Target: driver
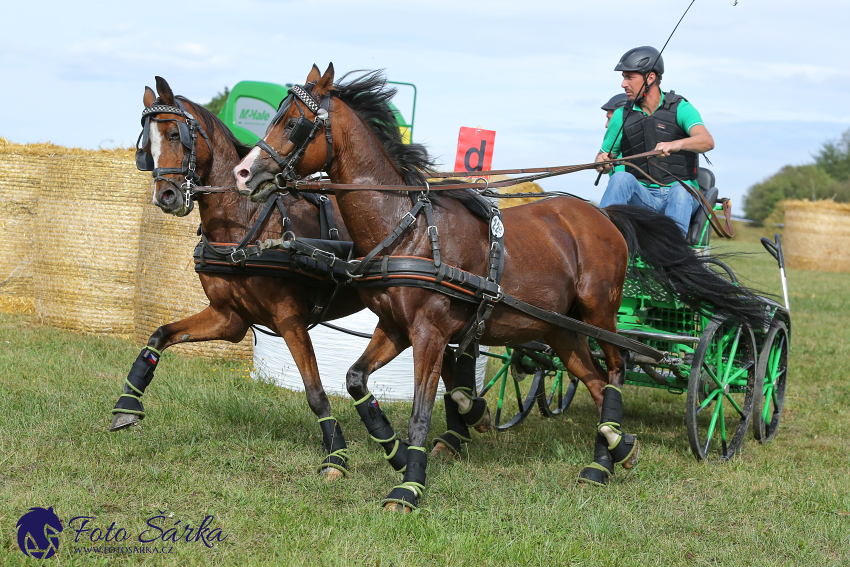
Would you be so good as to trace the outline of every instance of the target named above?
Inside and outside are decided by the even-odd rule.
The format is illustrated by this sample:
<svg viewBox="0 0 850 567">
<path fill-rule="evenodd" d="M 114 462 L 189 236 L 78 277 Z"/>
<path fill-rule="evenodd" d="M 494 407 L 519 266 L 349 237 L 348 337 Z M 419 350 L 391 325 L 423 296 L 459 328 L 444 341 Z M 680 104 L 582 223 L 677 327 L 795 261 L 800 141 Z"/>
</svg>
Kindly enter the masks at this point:
<svg viewBox="0 0 850 567">
<path fill-rule="evenodd" d="M 675 220 L 685 236 L 692 215 L 698 206 L 697 200 L 677 182 L 677 177 L 698 190 L 697 175 L 698 155 L 714 148 L 713 138 L 704 125 L 698 111 L 684 98 L 672 91 L 665 93 L 660 90 L 660 83 L 665 67 L 659 52 L 652 47 L 645 46 L 628 50 L 614 69 L 623 73 L 622 85 L 629 102 L 623 107 L 616 109 L 609 120 L 602 146 L 596 161 L 629 156 L 653 150 L 663 151 L 662 155 L 651 160 L 643 159 L 631 161 L 637 168 L 625 166 L 625 172 L 616 170 L 610 178 L 600 204 L 601 208 L 616 204 L 626 204 L 644 206 L 665 214 Z M 597 166 L 598 171 L 606 173 L 611 172 L 611 165 Z"/>
</svg>

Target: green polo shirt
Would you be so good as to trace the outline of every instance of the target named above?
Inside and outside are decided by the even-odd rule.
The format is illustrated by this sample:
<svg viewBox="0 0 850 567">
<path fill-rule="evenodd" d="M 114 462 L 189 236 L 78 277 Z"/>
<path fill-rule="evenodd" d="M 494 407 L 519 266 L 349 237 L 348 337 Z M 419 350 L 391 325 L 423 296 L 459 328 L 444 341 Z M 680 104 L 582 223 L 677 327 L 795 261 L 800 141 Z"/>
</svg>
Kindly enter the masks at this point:
<svg viewBox="0 0 850 567">
<path fill-rule="evenodd" d="M 622 136 L 620 132 L 623 122 L 624 107 L 619 107 L 613 114 L 606 132 L 600 152 L 606 154 L 610 152 L 616 157 L 621 157 L 621 143 Z M 704 124 L 700 115 L 696 108 L 685 99 L 678 104 L 676 116 L 678 126 L 685 132 L 689 134 L 691 129 L 695 126 Z M 626 166 L 620 164 L 611 171 L 626 171 Z M 634 112 L 639 112 L 648 115 L 639 105 L 635 105 Z M 640 181 L 645 187 L 658 187 L 658 185 Z M 665 98 L 663 91 L 657 109 L 663 105 Z M 698 188 L 697 181 L 685 180 L 694 187 Z"/>
</svg>

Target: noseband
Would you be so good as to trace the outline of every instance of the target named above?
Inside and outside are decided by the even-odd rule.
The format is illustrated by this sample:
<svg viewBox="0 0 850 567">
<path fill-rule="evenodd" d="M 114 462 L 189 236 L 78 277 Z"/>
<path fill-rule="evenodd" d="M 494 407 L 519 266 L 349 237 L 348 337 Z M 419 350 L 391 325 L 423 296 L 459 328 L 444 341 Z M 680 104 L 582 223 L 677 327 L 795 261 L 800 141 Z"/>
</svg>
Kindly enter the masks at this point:
<svg viewBox="0 0 850 567">
<path fill-rule="evenodd" d="M 329 107 L 332 96 L 329 92 L 318 104 L 307 88 L 296 85 L 290 86 L 289 95 L 281 102 L 280 109 L 294 102 L 301 113 L 300 117 L 292 128 L 289 135 L 289 141 L 297 147 L 285 157 L 281 157 L 274 149 L 261 138 L 255 145 L 266 153 L 277 163 L 281 170 L 275 177 L 275 182 L 280 186 L 285 186 L 287 181 L 297 181 L 301 178 L 294 169 L 303 157 L 307 147 L 315 137 L 319 127 L 324 126 L 327 148 L 327 156 L 323 171 L 328 172 L 330 168 L 333 156 L 332 149 L 332 132 L 329 111 Z M 299 105 L 298 101 L 304 104 L 309 110 L 315 114 L 315 119 L 311 122 L 304 114 Z M 315 84 L 309 84 L 305 86 L 312 88 Z"/>
<path fill-rule="evenodd" d="M 176 106 L 162 104 L 161 99 L 157 98 L 151 106 L 144 109 L 141 118 L 142 130 L 136 144 L 136 166 L 141 171 L 151 171 L 155 181 L 166 181 L 176 187 L 183 193 L 186 208 L 191 210 L 194 188 L 202 182 L 196 171 L 197 140 L 198 132 L 207 144 L 212 156 L 213 151 L 208 137 L 200 122 L 189 113 L 184 105 L 179 99 L 175 98 Z M 149 133 L 152 122 L 177 122 L 181 143 L 189 152 L 184 152 L 183 160 L 180 168 L 155 168 L 152 155 L 145 150 L 149 139 Z M 183 175 L 186 181 L 181 185 L 164 175 Z M 185 122 L 174 118 L 162 119 L 155 117 L 160 114 L 171 114 L 183 117 Z"/>
</svg>

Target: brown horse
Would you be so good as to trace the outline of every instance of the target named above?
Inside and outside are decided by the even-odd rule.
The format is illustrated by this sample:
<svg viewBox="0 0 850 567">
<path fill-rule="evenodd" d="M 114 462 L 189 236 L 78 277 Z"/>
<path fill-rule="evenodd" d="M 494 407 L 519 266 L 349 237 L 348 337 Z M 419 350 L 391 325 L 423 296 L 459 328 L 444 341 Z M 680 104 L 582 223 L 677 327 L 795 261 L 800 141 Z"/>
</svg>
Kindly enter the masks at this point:
<svg viewBox="0 0 850 567">
<path fill-rule="evenodd" d="M 156 329 L 136 361 L 125 383 L 124 392 L 115 407 L 111 430 L 115 431 L 135 425 L 145 414 L 140 398 L 152 378 L 160 353 L 173 344 L 214 340 L 241 341 L 251 325 L 264 325 L 283 337 L 302 376 L 309 406 L 318 418 L 323 435 L 323 448 L 329 454 L 318 468 L 327 480 L 338 478 L 347 471 L 346 445 L 340 426 L 332 416 L 330 403 L 322 387 L 315 355 L 306 326 L 318 292 L 326 300 L 331 290 L 283 276 L 202 273 L 197 274 L 211 305 L 200 313 Z M 163 105 L 182 114 L 179 104 L 195 119 L 200 119 L 195 142 L 188 141 L 187 116 L 168 112 L 169 108 L 152 115 L 142 154 L 149 153 L 157 180 L 152 202 L 166 213 L 184 217 L 195 203 L 185 198 L 184 172 L 178 174 L 192 153 L 198 182 L 204 186 L 233 187 L 232 169 L 251 149 L 238 141 L 220 120 L 203 107 L 182 97 L 175 97 L 166 80 L 156 77 L 158 97 L 147 87 L 143 97 L 146 113 L 155 105 Z M 203 232 L 209 241 L 217 243 L 238 243 L 255 226 L 263 208 L 232 191 L 206 193 L 200 190 L 196 195 Z M 318 206 L 298 196 L 284 194 L 281 199 L 295 235 L 319 239 L 322 234 Z M 330 305 L 323 319 L 332 320 L 363 310 L 364 306 L 354 289 L 342 287 Z M 487 428 L 486 420 L 469 412 L 461 416 L 456 404 L 447 402 L 447 420 L 468 439 L 467 421 L 481 432 Z M 474 382 L 473 369 L 447 363 L 443 375 L 447 389 L 453 389 L 456 375 L 460 383 Z M 280 238 L 283 225 L 279 209 L 274 209 L 255 238 Z M 351 240 L 335 205 L 334 222 L 343 241 Z M 400 457 L 390 462 L 399 469 L 405 466 Z"/>
<path fill-rule="evenodd" d="M 431 162 L 422 146 L 402 144 L 388 100 L 395 94 L 377 72 L 335 86 L 332 64 L 323 75 L 314 64 L 304 87 L 293 89 L 270 126 L 260 147 L 251 152 L 234 170 L 240 192 L 260 201 L 279 189 L 279 172 L 289 181 L 323 169 L 334 184 L 358 184 L 360 188 L 334 187 L 340 209 L 357 249 L 404 258 L 436 258 L 432 251 L 439 250 L 443 263 L 478 275 L 487 273 L 489 224 L 467 211 L 468 192 L 420 193 L 416 201 L 433 203 L 433 219 L 416 216 L 410 223 L 411 199 L 409 192 L 376 190 L 377 185 L 423 185 Z M 504 211 L 504 271 L 500 286 L 505 295 L 615 333 L 629 256 L 639 254 L 659 283 L 694 308 L 706 314 L 724 311 L 751 326 L 764 323 L 764 306 L 751 290 L 732 284 L 707 269 L 707 263 L 691 251 L 672 218 L 641 207 L 613 206 L 603 211 L 576 198 L 553 198 Z M 409 428 L 408 462 L 402 485 L 395 487 L 384 501 L 386 508 L 409 510 L 417 505 L 425 486 L 427 457 L 424 447 L 429 428 L 439 373 L 449 341 L 464 328 L 475 306 L 424 287 L 379 287 L 355 281 L 364 302 L 381 319 L 369 346 L 347 374 L 347 388 L 366 427 L 374 437 L 389 441 L 397 437 L 366 386 L 369 375 L 410 345 L 414 348 L 415 394 Z M 624 358 L 616 347 L 599 339 L 607 371 L 593 357 L 585 337 L 507 306 L 497 299 L 480 341 L 489 345 L 514 345 L 543 337 L 572 373 L 584 382 L 600 410 L 593 462 L 582 470 L 578 480 L 599 485 L 607 483 L 616 462 L 630 469 L 638 460 L 637 438 L 621 431 Z M 399 442 L 383 444 L 386 451 L 400 450 Z M 384 275 L 389 265 L 375 257 Z M 398 237 L 384 239 L 393 231 Z"/>
<path fill-rule="evenodd" d="M 506 210 L 504 272 L 501 282 L 504 293 L 560 314 L 567 314 L 615 333 L 617 316 L 630 252 L 622 235 L 602 211 L 578 199 L 556 198 Z M 414 349 L 415 393 L 409 431 L 410 450 L 403 485 L 395 487 L 384 502 L 388 508 L 409 509 L 416 506 L 424 488 L 427 457 L 424 448 L 430 424 L 439 373 L 447 343 L 467 324 L 474 307 L 430 290 L 406 287 L 359 290 L 364 303 L 381 319 L 367 350 L 347 373 L 347 388 L 370 432 L 385 418 L 367 388 L 368 376 L 410 346 Z M 333 183 L 384 185 L 423 185 L 423 171 L 431 166 L 424 151 L 403 150 L 387 104 L 393 93 L 378 74 L 370 74 L 343 84 L 333 85 L 333 65 L 323 74 L 314 66 L 307 78 L 305 89 L 328 109 L 332 134 L 332 158 L 328 173 Z M 604 447 L 605 457 L 581 473 L 588 481 L 604 483 L 613 466 L 608 450 L 616 452 L 614 460 L 630 467 L 637 462 L 637 439 L 619 431 L 624 364 L 618 348 L 600 341 L 608 371 L 592 357 L 586 338 L 499 304 L 493 311 L 480 342 L 489 345 L 513 345 L 543 337 L 567 365 L 569 371 L 583 381 L 604 415 L 596 445 Z M 460 200 L 445 194 L 433 195 L 435 225 L 439 234 L 443 263 L 482 275 L 488 266 L 488 223 L 470 214 Z M 411 198 L 404 192 L 336 190 L 340 210 L 358 251 L 368 251 L 382 242 L 411 208 Z M 282 170 L 279 162 L 254 149 L 234 170 L 239 191 L 260 201 L 275 191 L 274 175 Z M 313 120 L 318 114 L 294 99 L 269 127 L 264 141 L 284 158 L 298 148 L 288 139 L 300 116 Z M 399 256 L 432 257 L 426 220 L 421 217 L 384 253 Z M 330 143 L 320 133 L 307 144 L 295 170 L 302 177 L 325 168 Z"/>
</svg>

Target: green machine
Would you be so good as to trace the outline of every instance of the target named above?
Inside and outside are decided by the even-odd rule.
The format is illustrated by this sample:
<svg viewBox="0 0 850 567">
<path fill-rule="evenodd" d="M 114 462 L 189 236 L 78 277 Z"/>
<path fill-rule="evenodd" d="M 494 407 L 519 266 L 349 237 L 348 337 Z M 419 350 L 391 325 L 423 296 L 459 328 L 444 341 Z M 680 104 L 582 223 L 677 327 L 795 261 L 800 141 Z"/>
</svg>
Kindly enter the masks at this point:
<svg viewBox="0 0 850 567">
<path fill-rule="evenodd" d="M 240 141 L 252 146 L 264 135 L 268 125 L 276 113 L 280 103 L 288 94 L 291 83 L 284 85 L 273 83 L 253 81 L 241 81 L 234 86 L 218 116 Z M 413 99 L 409 123 L 397 108 L 391 103 L 404 143 L 411 143 L 416 105 L 417 87 L 411 83 L 387 81 L 391 84 L 413 88 Z"/>
</svg>

